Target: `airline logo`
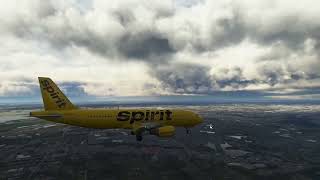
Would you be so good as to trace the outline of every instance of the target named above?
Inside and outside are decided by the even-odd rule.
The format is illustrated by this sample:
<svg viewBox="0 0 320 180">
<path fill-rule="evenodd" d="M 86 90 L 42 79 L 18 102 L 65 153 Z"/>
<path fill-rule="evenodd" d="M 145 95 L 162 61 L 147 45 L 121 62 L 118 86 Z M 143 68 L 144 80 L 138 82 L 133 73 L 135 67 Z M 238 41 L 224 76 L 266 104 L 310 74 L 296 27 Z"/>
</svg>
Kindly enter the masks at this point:
<svg viewBox="0 0 320 180">
<path fill-rule="evenodd" d="M 66 106 L 65 99 L 61 97 L 60 96 L 59 92 L 54 88 L 53 88 L 48 80 L 42 80 L 41 82 L 43 89 L 43 90 L 47 91 L 50 96 L 55 103 L 59 108 L 64 108 Z"/>
<path fill-rule="evenodd" d="M 157 115 L 158 117 L 159 115 L 159 120 L 172 120 L 172 111 L 168 110 L 151 111 L 147 110 L 148 111 L 132 111 L 134 112 L 126 111 L 120 111 L 117 116 L 117 120 L 120 121 L 129 121 L 130 119 L 130 124 L 132 124 L 136 121 L 143 121 L 141 120 L 148 121 L 154 121 Z"/>
</svg>

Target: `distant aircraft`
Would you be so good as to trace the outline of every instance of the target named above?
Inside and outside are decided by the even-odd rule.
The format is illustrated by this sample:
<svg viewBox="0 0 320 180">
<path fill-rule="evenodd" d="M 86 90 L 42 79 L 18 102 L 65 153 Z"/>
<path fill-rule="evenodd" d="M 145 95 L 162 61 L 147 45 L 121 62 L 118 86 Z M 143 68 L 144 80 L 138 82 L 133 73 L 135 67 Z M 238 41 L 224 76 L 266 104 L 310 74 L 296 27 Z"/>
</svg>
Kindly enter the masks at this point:
<svg viewBox="0 0 320 180">
<path fill-rule="evenodd" d="M 175 110 L 165 109 L 161 110 L 157 109 L 81 109 L 71 103 L 70 101 L 50 78 L 42 77 L 38 77 L 45 110 L 43 111 L 30 112 L 30 116 L 39 118 L 55 122 L 91 128 L 101 128 L 99 129 L 108 128 L 108 129 L 115 128 L 131 129 L 131 134 L 136 136 L 136 141 L 142 141 L 142 135 L 147 134 L 155 135 L 159 137 L 172 137 L 175 133 L 175 127 L 185 127 L 188 133 L 190 132 L 189 128 L 194 126 L 203 122 L 202 118 L 193 112 L 184 110 Z"/>
</svg>

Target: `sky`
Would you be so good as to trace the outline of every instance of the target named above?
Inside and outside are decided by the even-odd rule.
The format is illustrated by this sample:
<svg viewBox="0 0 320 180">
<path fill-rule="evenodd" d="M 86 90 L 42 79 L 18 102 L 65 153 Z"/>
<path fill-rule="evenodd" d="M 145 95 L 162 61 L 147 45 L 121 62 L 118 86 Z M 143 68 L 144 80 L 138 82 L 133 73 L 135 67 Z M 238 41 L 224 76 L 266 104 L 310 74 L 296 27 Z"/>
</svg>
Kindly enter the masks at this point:
<svg viewBox="0 0 320 180">
<path fill-rule="evenodd" d="M 137 0 L 3 0 L 0 9 L 0 97 L 39 96 L 38 76 L 50 77 L 59 84 L 68 95 L 77 96 L 95 96 L 99 97 L 116 96 L 216 95 L 259 97 L 265 97 L 277 99 L 320 99 L 320 2 L 316 0 L 293 1 L 287 0 Z"/>
</svg>

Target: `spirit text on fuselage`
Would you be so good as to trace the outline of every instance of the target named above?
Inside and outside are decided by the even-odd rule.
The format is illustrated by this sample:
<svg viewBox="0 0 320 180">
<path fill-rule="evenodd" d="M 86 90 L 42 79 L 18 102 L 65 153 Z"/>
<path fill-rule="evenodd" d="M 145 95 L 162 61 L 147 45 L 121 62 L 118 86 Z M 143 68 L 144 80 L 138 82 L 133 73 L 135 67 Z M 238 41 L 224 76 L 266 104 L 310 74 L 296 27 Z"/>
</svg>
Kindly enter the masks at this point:
<svg viewBox="0 0 320 180">
<path fill-rule="evenodd" d="M 130 119 L 130 124 L 134 123 L 136 121 L 143 121 L 141 120 L 148 121 L 153 121 L 157 119 L 162 120 L 172 120 L 172 111 L 168 110 L 157 110 L 155 111 L 148 110 L 144 111 L 131 111 L 133 112 L 127 111 L 120 111 L 117 116 L 117 120 L 120 121 L 129 121 Z M 157 117 L 158 115 L 158 119 Z"/>
</svg>

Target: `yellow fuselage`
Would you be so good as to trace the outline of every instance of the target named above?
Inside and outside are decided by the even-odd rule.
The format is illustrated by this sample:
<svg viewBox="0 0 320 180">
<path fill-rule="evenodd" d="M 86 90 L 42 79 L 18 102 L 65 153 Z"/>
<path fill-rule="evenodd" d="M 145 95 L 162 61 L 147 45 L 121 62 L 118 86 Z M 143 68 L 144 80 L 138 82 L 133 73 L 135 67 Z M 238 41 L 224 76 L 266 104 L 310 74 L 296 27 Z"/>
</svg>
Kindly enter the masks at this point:
<svg viewBox="0 0 320 180">
<path fill-rule="evenodd" d="M 39 118 L 54 122 L 67 124 L 91 128 L 115 128 L 134 129 L 137 124 L 149 124 L 147 123 L 156 124 L 162 126 L 188 127 L 192 127 L 202 122 L 202 119 L 196 114 L 190 111 L 182 110 L 172 110 L 166 109 L 162 110 L 156 109 L 76 109 L 72 110 L 42 111 L 31 112 L 30 116 Z"/>
</svg>

